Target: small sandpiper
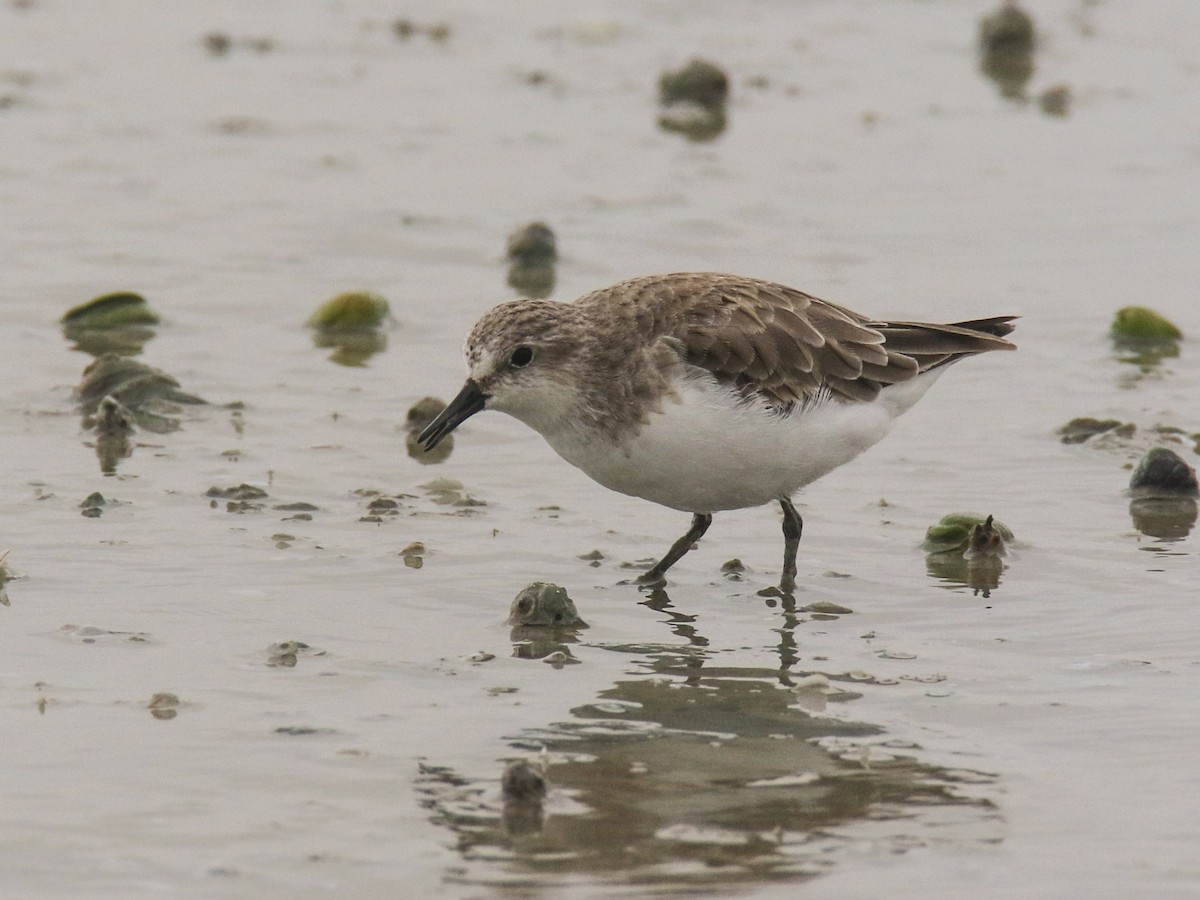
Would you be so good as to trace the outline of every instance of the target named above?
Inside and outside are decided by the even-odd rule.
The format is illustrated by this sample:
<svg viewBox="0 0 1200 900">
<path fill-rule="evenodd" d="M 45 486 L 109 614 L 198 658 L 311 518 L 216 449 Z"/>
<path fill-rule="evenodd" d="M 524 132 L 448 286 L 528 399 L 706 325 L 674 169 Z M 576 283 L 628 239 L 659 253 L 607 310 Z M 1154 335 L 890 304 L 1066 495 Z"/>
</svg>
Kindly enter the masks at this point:
<svg viewBox="0 0 1200 900">
<path fill-rule="evenodd" d="M 665 574 L 707 531 L 714 512 L 779 502 L 783 513 L 784 559 L 780 590 L 795 590 L 796 556 L 803 523 L 791 500 L 796 491 L 857 456 L 884 437 L 894 419 L 914 405 L 949 363 L 980 352 L 1016 349 L 1004 336 L 1013 331 L 1012 315 L 943 324 L 879 321 L 780 284 L 726 274 L 682 273 L 637 278 L 587 294 L 572 303 L 522 299 L 497 305 L 477 322 L 464 345 L 469 376 L 462 390 L 417 438 L 429 450 L 471 415 L 488 408 L 508 413 L 540 433 L 561 457 L 607 488 L 693 514 L 691 528 L 637 581 L 650 586 L 665 584 Z"/>
</svg>

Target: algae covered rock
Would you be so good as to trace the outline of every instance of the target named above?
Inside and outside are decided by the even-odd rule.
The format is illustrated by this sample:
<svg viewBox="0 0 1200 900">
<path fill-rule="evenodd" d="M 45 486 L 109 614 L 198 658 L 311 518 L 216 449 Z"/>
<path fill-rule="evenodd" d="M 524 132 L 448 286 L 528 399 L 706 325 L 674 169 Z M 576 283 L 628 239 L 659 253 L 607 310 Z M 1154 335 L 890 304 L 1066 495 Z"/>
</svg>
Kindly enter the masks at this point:
<svg viewBox="0 0 1200 900">
<path fill-rule="evenodd" d="M 556 282 L 557 247 L 554 233 L 544 222 L 536 221 L 521 227 L 508 236 L 506 255 L 510 265 L 507 274 L 507 284 L 525 297 L 540 299 L 547 297 L 552 293 Z"/>
<path fill-rule="evenodd" d="M 406 415 L 405 428 L 410 431 L 421 432 L 445 409 L 446 403 L 437 398 L 430 396 L 426 396 L 410 407 Z M 451 434 L 442 440 L 448 440 Z"/>
<path fill-rule="evenodd" d="M 571 654 L 569 644 L 577 642 L 577 631 L 589 627 L 580 617 L 574 604 L 564 588 L 551 583 L 534 582 L 523 589 L 512 602 L 508 624 L 512 626 L 509 638 L 514 642 L 513 655 L 518 658 L 544 661 L 557 667 L 581 662 Z"/>
<path fill-rule="evenodd" d="M 995 82 L 1002 96 L 1012 99 L 1023 99 L 1026 85 L 1033 74 L 1036 43 L 1036 31 L 1032 17 L 1014 2 L 1010 0 L 998 10 L 982 19 L 979 26 L 978 40 L 981 72 Z"/>
<path fill-rule="evenodd" d="M 329 332 L 376 330 L 383 325 L 389 316 L 389 305 L 386 299 L 379 295 L 367 292 L 347 292 L 338 295 L 322 304 L 310 317 L 307 323 L 309 327 Z"/>
<path fill-rule="evenodd" d="M 1195 526 L 1198 515 L 1197 498 L 1200 494 L 1200 489 L 1195 470 L 1177 454 L 1168 448 L 1158 447 L 1150 450 L 1141 460 L 1133 472 L 1129 486 L 1130 500 L 1129 511 L 1135 528 L 1143 534 L 1168 541 L 1185 539 Z"/>
<path fill-rule="evenodd" d="M 419 435 L 442 411 L 447 404 L 437 398 L 429 396 L 420 400 L 408 410 L 405 425 L 406 435 L 405 439 L 407 455 L 421 464 L 434 464 L 442 462 L 451 454 L 454 446 L 453 435 L 446 436 L 432 450 L 427 450 L 418 440 Z"/>
<path fill-rule="evenodd" d="M 660 102 L 664 105 L 682 102 L 691 102 L 707 107 L 722 106 L 728 101 L 729 81 L 725 72 L 715 64 L 703 59 L 693 59 L 680 69 L 663 72 L 659 79 Z"/>
<path fill-rule="evenodd" d="M 970 513 L 957 513 L 945 516 L 927 531 L 923 547 L 926 551 L 926 566 L 928 574 L 944 582 L 967 587 L 987 599 L 998 586 L 1006 565 L 1004 560 L 1013 537 L 1012 531 L 989 515 L 985 517 Z"/>
<path fill-rule="evenodd" d="M 1072 101 L 1072 92 L 1069 85 L 1061 84 L 1050 87 L 1042 92 L 1038 99 L 1039 106 L 1043 113 L 1052 117 L 1065 118 L 1070 112 Z"/>
<path fill-rule="evenodd" d="M 316 347 L 333 349 L 330 359 L 337 364 L 349 367 L 362 367 L 373 356 L 387 349 L 387 338 L 382 329 L 390 317 L 389 306 L 386 299 L 376 294 L 367 292 L 347 292 L 334 297 L 317 309 L 307 321 L 307 325 L 314 330 L 313 340 Z"/>
<path fill-rule="evenodd" d="M 1005 555 L 1005 543 L 1013 541 L 1013 535 L 1010 529 L 990 515 L 986 517 L 971 513 L 957 513 L 944 516 L 939 522 L 928 529 L 922 546 L 927 553 L 946 553 L 962 551 L 966 555 Z"/>
<path fill-rule="evenodd" d="M 514 600 L 511 606 L 508 624 L 515 626 L 527 626 L 553 628 L 581 628 L 587 626 L 579 615 L 574 603 L 562 587 L 552 583 L 534 582 L 522 590 Z"/>
<path fill-rule="evenodd" d="M 702 59 L 694 59 L 678 70 L 662 72 L 659 79 L 659 96 L 661 108 L 658 123 L 661 130 L 682 134 L 689 140 L 700 142 L 713 140 L 726 129 L 729 88 L 729 78 L 719 66 Z"/>
<path fill-rule="evenodd" d="M 144 297 L 132 292 L 116 292 L 101 296 L 70 309 L 61 319 L 62 325 L 78 328 L 101 329 L 135 324 L 146 325 L 154 325 L 159 323 L 159 317 L 150 308 Z"/>
<path fill-rule="evenodd" d="M 1126 438 L 1132 436 L 1136 430 L 1136 426 L 1132 423 L 1124 423 L 1115 419 L 1098 419 L 1094 417 L 1077 417 L 1059 428 L 1058 433 L 1063 443 L 1068 444 L 1084 443 L 1095 436 L 1110 433 Z"/>
<path fill-rule="evenodd" d="M 1030 15 L 1013 2 L 1009 0 L 1000 9 L 981 20 L 979 30 L 979 42 L 981 52 L 994 54 L 999 53 L 1030 53 L 1034 50 L 1036 38 L 1034 22 Z"/>
<path fill-rule="evenodd" d="M 61 319 L 64 336 L 75 343 L 74 349 L 96 356 L 111 353 L 128 356 L 139 354 L 145 343 L 154 336 L 154 327 L 161 321 L 142 295 L 131 292 L 116 292 L 101 296 L 72 308 Z"/>
<path fill-rule="evenodd" d="M 1117 310 L 1110 331 L 1111 338 L 1122 344 L 1171 342 L 1180 340 L 1183 336 L 1182 331 L 1170 320 L 1150 308 L 1139 306 L 1129 306 Z"/>
<path fill-rule="evenodd" d="M 508 236 L 506 255 L 510 263 L 525 265 L 553 265 L 557 260 L 556 238 L 554 232 L 544 222 L 536 221 L 519 228 Z"/>
<path fill-rule="evenodd" d="M 1165 361 L 1179 356 L 1182 332 L 1176 324 L 1152 309 L 1140 306 L 1128 306 L 1117 311 L 1110 329 L 1110 336 L 1120 361 L 1135 365 L 1140 369 L 1142 376 L 1149 375 Z M 1123 378 L 1127 386 L 1134 386 L 1140 379 L 1136 376 Z"/>
<path fill-rule="evenodd" d="M 1176 453 L 1168 448 L 1156 447 L 1147 452 L 1136 467 L 1131 478 L 1129 488 L 1135 495 L 1144 496 L 1195 497 L 1200 496 L 1200 488 L 1195 470 Z"/>
</svg>

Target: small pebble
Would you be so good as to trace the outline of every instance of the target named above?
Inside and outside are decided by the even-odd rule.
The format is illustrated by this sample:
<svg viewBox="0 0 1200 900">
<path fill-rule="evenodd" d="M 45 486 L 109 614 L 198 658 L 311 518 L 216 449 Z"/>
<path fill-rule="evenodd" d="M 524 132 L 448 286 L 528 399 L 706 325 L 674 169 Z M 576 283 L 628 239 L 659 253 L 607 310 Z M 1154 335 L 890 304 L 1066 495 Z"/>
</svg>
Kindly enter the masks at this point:
<svg viewBox="0 0 1200 900">
<path fill-rule="evenodd" d="M 1056 117 L 1066 117 L 1070 111 L 1072 99 L 1072 95 L 1070 87 L 1066 85 L 1057 85 L 1044 91 L 1039 98 L 1039 104 L 1041 109 L 1045 114 Z"/>
<path fill-rule="evenodd" d="M 154 718 L 161 720 L 169 720 L 176 717 L 181 703 L 178 697 L 171 693 L 156 693 L 151 698 L 148 704 L 148 708 Z"/>
<path fill-rule="evenodd" d="M 510 234 L 507 241 L 507 257 L 510 262 L 526 266 L 553 265 L 557 260 L 556 238 L 554 232 L 544 222 L 536 221 L 523 226 Z"/>
<path fill-rule="evenodd" d="M 819 613 L 833 615 L 844 615 L 853 613 L 853 610 L 830 601 L 816 601 L 801 608 L 800 612 Z"/>
<path fill-rule="evenodd" d="M 1033 51 L 1035 43 L 1035 26 L 1032 18 L 1014 2 L 1009 0 L 1000 9 L 980 20 L 979 39 L 981 49 L 984 53 L 1027 54 Z"/>
<path fill-rule="evenodd" d="M 211 487 L 205 492 L 205 497 L 220 498 L 241 501 L 260 499 L 269 496 L 264 489 L 243 483 L 239 485 L 225 488 Z"/>
<path fill-rule="evenodd" d="M 228 53 L 232 45 L 232 40 L 229 35 L 221 32 L 213 32 L 205 36 L 203 40 L 206 50 L 213 56 L 223 56 Z"/>
<path fill-rule="evenodd" d="M 1132 423 L 1123 423 L 1115 419 L 1098 419 L 1091 417 L 1077 417 L 1058 429 L 1058 433 L 1063 443 L 1070 444 L 1082 443 L 1097 435 L 1111 431 L 1120 436 L 1127 437 L 1132 435 L 1137 427 Z"/>
<path fill-rule="evenodd" d="M 659 80 L 660 102 L 665 105 L 686 101 L 710 108 L 723 105 L 727 102 L 729 90 L 729 81 L 725 72 L 717 65 L 702 59 L 692 59 L 682 69 L 662 73 Z"/>
<path fill-rule="evenodd" d="M 405 428 L 410 431 L 420 432 L 431 423 L 446 407 L 446 403 L 437 398 L 431 396 L 427 396 L 416 402 L 408 411 L 406 417 Z"/>
</svg>

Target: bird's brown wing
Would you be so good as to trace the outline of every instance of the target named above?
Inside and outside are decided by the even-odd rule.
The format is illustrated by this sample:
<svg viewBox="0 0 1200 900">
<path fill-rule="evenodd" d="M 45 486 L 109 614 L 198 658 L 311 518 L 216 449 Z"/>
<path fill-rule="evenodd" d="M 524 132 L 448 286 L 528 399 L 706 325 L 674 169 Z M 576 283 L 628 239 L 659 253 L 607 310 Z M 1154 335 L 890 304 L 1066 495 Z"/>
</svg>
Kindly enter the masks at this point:
<svg viewBox="0 0 1200 900">
<path fill-rule="evenodd" d="M 748 399 L 754 397 L 774 408 L 786 411 L 826 396 L 853 403 L 873 400 L 883 387 L 911 379 L 920 373 L 982 351 L 1015 348 L 1002 337 L 1013 329 L 1010 316 L 943 325 L 907 322 L 876 322 L 847 309 L 778 284 L 735 276 L 705 273 L 685 273 L 637 280 L 622 286 L 638 309 L 639 324 L 681 341 L 686 362 L 711 372 L 718 380 L 736 386 Z"/>
</svg>

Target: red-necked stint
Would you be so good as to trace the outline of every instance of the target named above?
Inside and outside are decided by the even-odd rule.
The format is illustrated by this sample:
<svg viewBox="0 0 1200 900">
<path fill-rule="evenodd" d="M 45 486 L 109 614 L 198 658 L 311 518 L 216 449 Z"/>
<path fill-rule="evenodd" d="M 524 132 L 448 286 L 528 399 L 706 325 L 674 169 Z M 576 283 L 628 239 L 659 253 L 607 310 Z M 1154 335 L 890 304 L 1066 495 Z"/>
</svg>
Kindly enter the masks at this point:
<svg viewBox="0 0 1200 900">
<path fill-rule="evenodd" d="M 947 365 L 972 354 L 1016 348 L 1003 338 L 1013 330 L 1012 315 L 943 324 L 879 321 L 780 284 L 726 274 L 682 273 L 638 278 L 590 293 L 575 301 L 517 300 L 494 307 L 475 324 L 464 347 L 470 376 L 461 391 L 417 439 L 430 449 L 467 418 L 486 408 L 508 413 L 540 433 L 561 457 L 607 488 L 693 514 L 691 527 L 638 582 L 663 585 L 665 574 L 708 529 L 714 512 L 779 502 L 783 512 L 784 557 L 781 590 L 794 591 L 797 550 L 803 523 L 790 499 L 797 490 L 852 459 L 884 437 L 894 419 L 914 405 Z"/>
</svg>

